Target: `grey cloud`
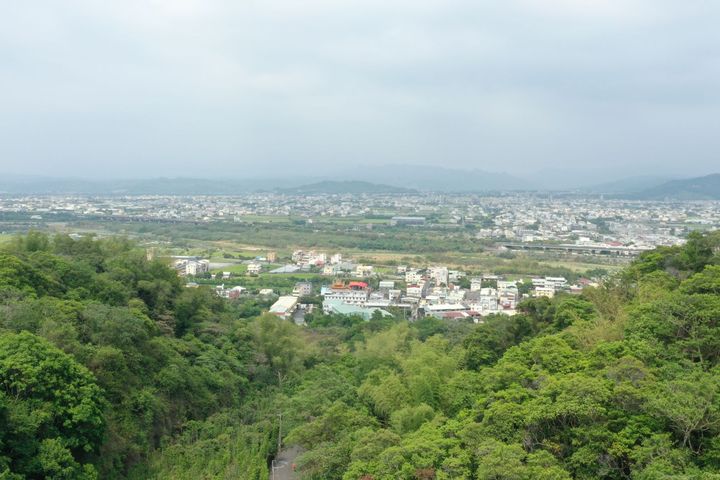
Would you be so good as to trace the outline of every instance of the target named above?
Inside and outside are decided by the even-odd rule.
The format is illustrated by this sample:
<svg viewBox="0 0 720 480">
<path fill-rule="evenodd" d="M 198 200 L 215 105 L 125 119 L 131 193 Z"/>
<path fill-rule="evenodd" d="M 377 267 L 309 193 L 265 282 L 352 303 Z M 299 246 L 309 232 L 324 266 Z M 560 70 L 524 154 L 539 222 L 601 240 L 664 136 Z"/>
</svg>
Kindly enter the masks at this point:
<svg viewBox="0 0 720 480">
<path fill-rule="evenodd" d="M 257 0 L 244 2 L 177 0 L 107 2 L 77 0 L 59 3 L 46 1 L 15 2 L 6 6 L 0 24 L 0 170 L 18 173 L 132 176 L 263 172 L 331 169 L 339 163 L 358 160 L 369 165 L 419 163 L 520 173 L 550 168 L 581 168 L 599 165 L 638 174 L 644 170 L 696 174 L 716 170 L 720 95 L 720 5 L 710 1 L 630 0 L 510 0 L 503 2 L 452 0 L 344 0 Z"/>
</svg>

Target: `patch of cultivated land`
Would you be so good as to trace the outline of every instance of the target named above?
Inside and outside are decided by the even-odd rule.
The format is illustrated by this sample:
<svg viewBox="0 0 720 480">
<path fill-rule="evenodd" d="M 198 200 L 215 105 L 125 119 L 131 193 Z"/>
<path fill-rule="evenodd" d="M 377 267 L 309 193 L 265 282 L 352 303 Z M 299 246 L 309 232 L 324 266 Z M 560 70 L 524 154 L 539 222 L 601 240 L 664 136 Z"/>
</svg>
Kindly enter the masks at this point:
<svg viewBox="0 0 720 480">
<path fill-rule="evenodd" d="M 233 224 L 208 224 L 207 228 L 214 231 L 212 239 L 199 238 L 205 229 L 205 225 L 180 229 L 179 236 L 165 237 L 162 225 L 148 225 L 88 223 L 64 225 L 62 230 L 103 235 L 113 232 L 150 240 L 168 241 L 174 246 L 164 249 L 168 255 L 195 255 L 207 257 L 218 263 L 230 263 L 265 255 L 271 251 L 278 255 L 279 263 L 287 263 L 292 252 L 296 249 L 325 251 L 329 254 L 339 252 L 357 262 L 367 262 L 378 266 L 400 264 L 412 266 L 424 266 L 440 264 L 474 273 L 481 272 L 487 273 L 533 275 L 553 272 L 561 274 L 560 270 L 579 272 L 600 268 L 613 272 L 626 263 L 617 259 L 597 257 L 546 257 L 530 253 L 516 254 L 511 258 L 504 257 L 491 246 L 483 247 L 470 238 L 466 241 L 457 238 L 447 237 L 442 231 L 428 230 L 409 231 L 403 230 L 371 231 L 377 238 L 387 240 L 394 250 L 360 247 L 353 245 L 347 239 L 355 239 L 357 244 L 366 243 L 364 236 L 369 233 L 364 228 L 357 231 L 341 231 L 346 225 L 337 221 L 338 231 L 328 230 L 328 218 L 323 218 L 324 230 L 299 230 L 292 226 L 282 227 L 279 222 L 240 226 Z M 422 247 L 435 242 L 441 245 L 444 241 L 449 248 L 436 251 L 424 251 Z M 459 251 L 472 244 L 478 247 L 477 251 Z M 344 245 L 336 244 L 339 235 L 345 239 Z M 406 248 L 398 247 L 414 240 Z M 232 231 L 241 227 L 244 231 Z M 243 268 L 237 267 L 238 274 Z M 225 258 L 226 254 L 235 258 Z M 415 250 L 419 245 L 422 251 Z M 277 219 L 286 217 L 271 217 Z"/>
</svg>

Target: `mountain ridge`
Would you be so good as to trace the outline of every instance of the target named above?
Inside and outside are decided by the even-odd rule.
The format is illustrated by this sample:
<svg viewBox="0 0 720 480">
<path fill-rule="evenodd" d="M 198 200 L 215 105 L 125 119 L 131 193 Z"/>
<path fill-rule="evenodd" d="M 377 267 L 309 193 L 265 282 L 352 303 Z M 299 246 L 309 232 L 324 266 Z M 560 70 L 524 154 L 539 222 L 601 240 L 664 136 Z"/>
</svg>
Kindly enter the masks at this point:
<svg viewBox="0 0 720 480">
<path fill-rule="evenodd" d="M 308 184 L 276 190 L 281 193 L 308 194 L 335 194 L 388 193 L 417 193 L 417 190 L 391 185 L 374 183 L 365 181 L 351 180 L 324 180 L 310 184 Z"/>
<path fill-rule="evenodd" d="M 649 188 L 630 196 L 632 199 L 651 200 L 662 200 L 666 199 L 679 200 L 720 200 L 720 172 L 708 175 L 679 180 L 671 180 L 655 187 Z"/>
</svg>

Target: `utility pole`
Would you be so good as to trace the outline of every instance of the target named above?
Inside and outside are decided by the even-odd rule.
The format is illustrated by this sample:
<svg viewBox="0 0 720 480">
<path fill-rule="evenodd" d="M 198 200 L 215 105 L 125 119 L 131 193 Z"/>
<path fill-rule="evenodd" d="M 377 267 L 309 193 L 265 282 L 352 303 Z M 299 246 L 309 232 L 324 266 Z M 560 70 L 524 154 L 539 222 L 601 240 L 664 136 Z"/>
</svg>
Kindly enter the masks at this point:
<svg viewBox="0 0 720 480">
<path fill-rule="evenodd" d="M 278 442 L 277 448 L 278 454 L 280 453 L 282 441 L 282 412 L 280 412 L 279 414 L 278 412 L 279 421 Z"/>
</svg>

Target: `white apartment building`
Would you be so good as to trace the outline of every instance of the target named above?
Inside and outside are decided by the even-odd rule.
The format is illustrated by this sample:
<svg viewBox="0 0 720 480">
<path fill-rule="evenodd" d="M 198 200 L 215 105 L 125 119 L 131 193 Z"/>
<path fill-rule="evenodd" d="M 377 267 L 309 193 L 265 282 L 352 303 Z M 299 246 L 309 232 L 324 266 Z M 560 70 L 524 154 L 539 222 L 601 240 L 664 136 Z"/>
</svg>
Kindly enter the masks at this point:
<svg viewBox="0 0 720 480">
<path fill-rule="evenodd" d="M 369 265 L 357 265 L 354 274 L 359 277 L 367 277 L 372 275 L 374 270 L 374 267 Z"/>
<path fill-rule="evenodd" d="M 209 272 L 209 260 L 202 260 L 183 259 L 175 261 L 175 268 L 178 272 L 179 275 L 190 275 L 194 276 L 203 274 Z"/>
<path fill-rule="evenodd" d="M 398 289 L 392 289 L 388 291 L 388 300 L 393 301 L 401 298 L 402 294 L 402 291 Z"/>
<path fill-rule="evenodd" d="M 434 280 L 437 285 L 445 284 L 446 286 L 448 283 L 448 267 L 432 267 L 430 270 L 430 277 Z"/>
<path fill-rule="evenodd" d="M 312 283 L 308 282 L 299 282 L 295 284 L 292 294 L 298 296 L 308 296 L 312 294 Z"/>
<path fill-rule="evenodd" d="M 422 276 L 420 272 L 416 270 L 409 270 L 405 272 L 405 281 L 408 285 L 412 284 L 416 284 L 420 282 L 422 280 Z"/>
<path fill-rule="evenodd" d="M 338 300 L 344 303 L 356 305 L 360 305 L 366 303 L 368 299 L 368 291 L 364 289 L 362 290 L 354 290 L 350 289 L 344 290 L 340 290 L 330 289 L 323 294 L 324 300 L 332 300 L 330 301 Z"/>
<path fill-rule="evenodd" d="M 448 281 L 451 282 L 457 282 L 466 275 L 465 274 L 465 273 L 461 271 L 453 270 L 449 270 L 448 273 Z"/>
<path fill-rule="evenodd" d="M 450 302 L 454 303 L 458 303 L 464 300 L 466 293 L 466 291 L 461 289 L 457 289 L 450 291 L 447 295 L 447 300 Z"/>
<path fill-rule="evenodd" d="M 250 275 L 257 275 L 261 273 L 262 269 L 262 265 L 258 263 L 249 263 L 247 267 L 247 274 Z"/>
<path fill-rule="evenodd" d="M 417 285 L 409 285 L 406 290 L 406 295 L 412 297 L 421 298 L 423 289 L 421 286 Z"/>
<path fill-rule="evenodd" d="M 567 280 L 563 277 L 544 277 L 542 278 L 533 278 L 532 281 L 533 286 L 537 288 L 551 288 L 555 291 L 563 288 L 567 286 Z"/>
<path fill-rule="evenodd" d="M 555 293 L 555 289 L 552 287 L 543 287 L 539 286 L 534 289 L 534 292 L 536 297 L 540 297 L 544 296 L 545 297 L 551 298 L 553 297 Z"/>
</svg>

